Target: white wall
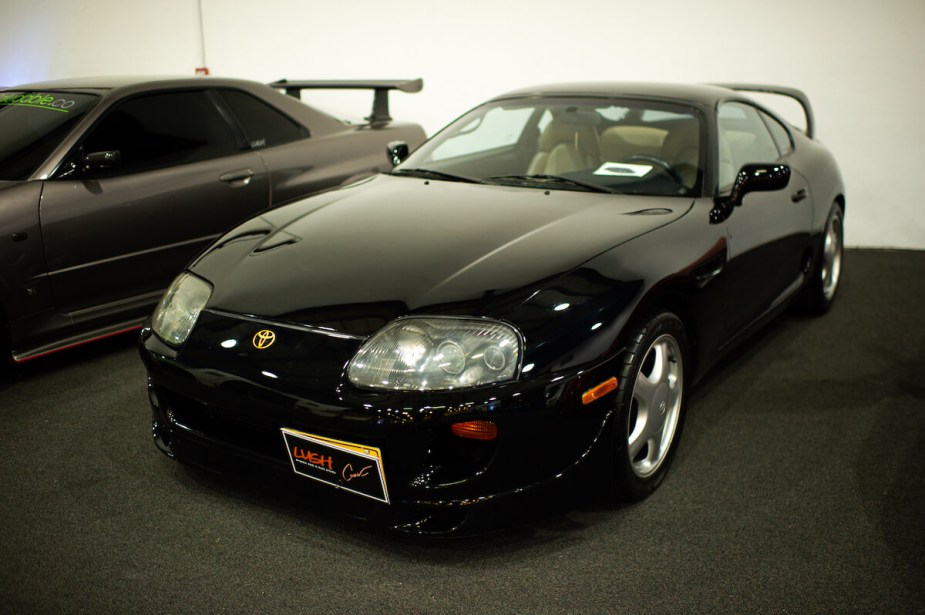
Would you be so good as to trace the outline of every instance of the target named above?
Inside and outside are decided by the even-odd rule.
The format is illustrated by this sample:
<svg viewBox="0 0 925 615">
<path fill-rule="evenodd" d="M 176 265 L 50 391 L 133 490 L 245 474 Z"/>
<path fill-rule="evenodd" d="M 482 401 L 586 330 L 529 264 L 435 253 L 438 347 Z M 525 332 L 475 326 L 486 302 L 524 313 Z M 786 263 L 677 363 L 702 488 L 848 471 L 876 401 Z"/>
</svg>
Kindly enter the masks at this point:
<svg viewBox="0 0 925 615">
<path fill-rule="evenodd" d="M 531 84 L 579 80 L 746 81 L 792 85 L 807 91 L 815 107 L 818 135 L 838 157 L 847 186 L 847 243 L 852 246 L 925 248 L 925 206 L 920 191 L 925 145 L 925 0 L 778 0 L 771 2 L 672 0 L 643 1 L 609 0 L 341 0 L 250 0 L 202 0 L 205 62 L 214 74 L 269 81 L 279 78 L 425 78 L 425 91 L 415 95 L 393 94 L 393 117 L 419 121 L 430 134 L 468 108 L 497 93 Z M 192 74 L 202 57 L 197 0 L 1 0 L 0 11 L 0 86 L 60 77 L 123 73 Z M 316 100 L 343 117 L 360 117 L 369 111 L 368 94 L 324 94 Z"/>
</svg>

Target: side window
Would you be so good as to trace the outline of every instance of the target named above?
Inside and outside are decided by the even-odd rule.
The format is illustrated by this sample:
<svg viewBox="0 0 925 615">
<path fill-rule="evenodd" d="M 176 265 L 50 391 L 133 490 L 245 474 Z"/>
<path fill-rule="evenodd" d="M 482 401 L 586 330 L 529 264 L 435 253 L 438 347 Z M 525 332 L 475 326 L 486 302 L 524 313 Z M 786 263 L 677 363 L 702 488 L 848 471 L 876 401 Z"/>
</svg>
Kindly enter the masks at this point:
<svg viewBox="0 0 925 615">
<path fill-rule="evenodd" d="M 728 103 L 720 107 L 718 115 L 719 173 L 719 187 L 721 191 L 730 188 L 738 171 L 745 164 L 774 162 L 780 158 L 780 153 L 767 127 L 762 120 L 756 108 L 740 103 Z"/>
<path fill-rule="evenodd" d="M 438 160 L 486 151 L 512 145 L 518 141 L 535 109 L 529 107 L 509 109 L 494 107 L 481 116 L 475 118 L 455 136 L 444 142 L 431 153 L 431 160 Z"/>
<path fill-rule="evenodd" d="M 788 130 L 782 124 L 772 117 L 764 112 L 759 112 L 769 130 L 772 137 L 776 145 L 782 156 L 785 156 L 793 151 L 793 145 L 791 136 Z"/>
<path fill-rule="evenodd" d="M 119 151 L 121 162 L 104 173 L 108 175 L 134 173 L 195 162 L 232 154 L 238 152 L 238 146 L 231 128 L 222 117 L 204 91 L 183 91 L 139 96 L 118 104 L 90 133 L 83 143 L 84 154 L 106 151 Z"/>
<path fill-rule="evenodd" d="M 220 95 L 226 102 L 243 128 L 250 147 L 256 149 L 289 143 L 309 136 L 308 129 L 289 118 L 264 102 L 249 94 L 238 90 L 219 90 Z"/>
</svg>

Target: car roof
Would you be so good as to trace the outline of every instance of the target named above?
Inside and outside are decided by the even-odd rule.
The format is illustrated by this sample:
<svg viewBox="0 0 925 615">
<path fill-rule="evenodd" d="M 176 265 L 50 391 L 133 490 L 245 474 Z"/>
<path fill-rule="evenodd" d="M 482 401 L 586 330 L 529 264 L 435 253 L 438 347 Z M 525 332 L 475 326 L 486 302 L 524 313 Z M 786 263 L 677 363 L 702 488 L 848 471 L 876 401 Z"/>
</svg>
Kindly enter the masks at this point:
<svg viewBox="0 0 925 615">
<path fill-rule="evenodd" d="M 0 89 L 10 91 L 61 91 L 99 95 L 103 100 L 116 101 L 139 94 L 176 89 L 233 88 L 245 91 L 272 105 L 298 123 L 310 129 L 313 136 L 323 136 L 356 129 L 327 113 L 266 84 L 251 80 L 205 76 L 112 75 L 104 76 L 72 78 L 30 83 Z M 106 104 L 98 106 L 81 121 L 92 122 L 108 108 Z M 53 169 L 57 162 L 53 160 L 38 170 L 39 177 Z M 66 140 L 63 144 L 64 151 L 73 144 Z"/>
<path fill-rule="evenodd" d="M 163 76 L 149 75 L 110 75 L 102 76 L 71 78 L 22 84 L 5 88 L 20 90 L 26 89 L 33 90 L 75 90 L 101 92 L 114 90 L 129 89 L 137 90 L 151 88 L 175 87 L 230 86 L 255 85 L 257 82 L 247 80 L 215 77 L 196 77 L 172 75 Z"/>
<path fill-rule="evenodd" d="M 687 102 L 710 107 L 722 100 L 737 96 L 734 91 L 723 87 L 701 84 L 678 84 L 635 82 L 590 82 L 586 83 L 570 83 L 539 85 L 515 90 L 496 97 L 495 100 L 536 96 L 578 96 L 646 98 Z"/>
<path fill-rule="evenodd" d="M 192 88 L 233 88 L 243 90 L 264 100 L 305 126 L 309 127 L 314 135 L 318 136 L 351 129 L 349 124 L 298 98 L 284 94 L 280 88 L 253 80 L 207 76 L 109 75 L 61 79 L 23 84 L 0 89 L 11 91 L 66 91 L 80 93 L 95 94 L 105 99 L 116 99 L 155 91 Z"/>
</svg>

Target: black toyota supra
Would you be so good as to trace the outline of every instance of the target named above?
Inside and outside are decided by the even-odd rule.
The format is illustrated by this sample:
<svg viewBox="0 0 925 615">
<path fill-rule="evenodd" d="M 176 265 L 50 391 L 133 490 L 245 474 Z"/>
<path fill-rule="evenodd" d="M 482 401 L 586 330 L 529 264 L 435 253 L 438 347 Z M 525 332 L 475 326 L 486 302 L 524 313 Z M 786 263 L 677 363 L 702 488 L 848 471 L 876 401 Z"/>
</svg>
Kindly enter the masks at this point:
<svg viewBox="0 0 925 615">
<path fill-rule="evenodd" d="M 176 279 L 143 330 L 141 352 L 148 371 L 155 443 L 165 453 L 187 463 L 212 466 L 224 459 L 289 475 L 334 497 L 335 491 L 395 527 L 423 534 L 473 528 L 492 511 L 515 508 L 518 500 L 567 480 L 623 500 L 641 500 L 660 485 L 678 448 L 689 388 L 728 350 L 793 303 L 819 314 L 835 299 L 841 272 L 845 191 L 834 158 L 814 137 L 810 103 L 799 90 L 766 86 L 675 86 L 644 84 L 580 84 L 526 89 L 500 96 L 465 114 L 411 154 L 398 142 L 389 151 L 400 163 L 393 171 L 253 217 L 221 237 Z M 794 97 L 805 109 L 805 126 L 798 130 L 743 93 L 747 89 Z"/>
</svg>

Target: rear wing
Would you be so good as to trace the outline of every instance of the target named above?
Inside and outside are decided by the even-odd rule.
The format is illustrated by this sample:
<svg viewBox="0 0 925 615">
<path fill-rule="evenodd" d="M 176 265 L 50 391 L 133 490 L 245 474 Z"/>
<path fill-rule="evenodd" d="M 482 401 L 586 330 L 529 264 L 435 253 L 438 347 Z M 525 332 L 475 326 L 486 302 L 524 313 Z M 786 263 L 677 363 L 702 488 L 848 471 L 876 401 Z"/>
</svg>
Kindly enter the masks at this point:
<svg viewBox="0 0 925 615">
<path fill-rule="evenodd" d="M 794 99 L 800 104 L 803 109 L 806 120 L 806 127 L 805 134 L 810 138 L 814 138 L 814 118 L 812 109 L 807 95 L 799 89 L 780 86 L 753 84 L 729 83 L 718 83 L 713 85 L 729 89 L 739 91 L 768 93 L 785 96 Z"/>
<path fill-rule="evenodd" d="M 377 80 L 343 81 L 336 80 L 320 81 L 307 80 L 293 81 L 283 79 L 267 84 L 271 87 L 282 90 L 288 95 L 299 99 L 302 89 L 368 89 L 374 91 L 374 99 L 371 115 L 365 119 L 371 123 L 379 123 L 391 121 L 389 111 L 388 92 L 393 89 L 408 93 L 416 93 L 421 91 L 423 87 L 423 82 L 421 78 L 412 80 Z"/>
</svg>

